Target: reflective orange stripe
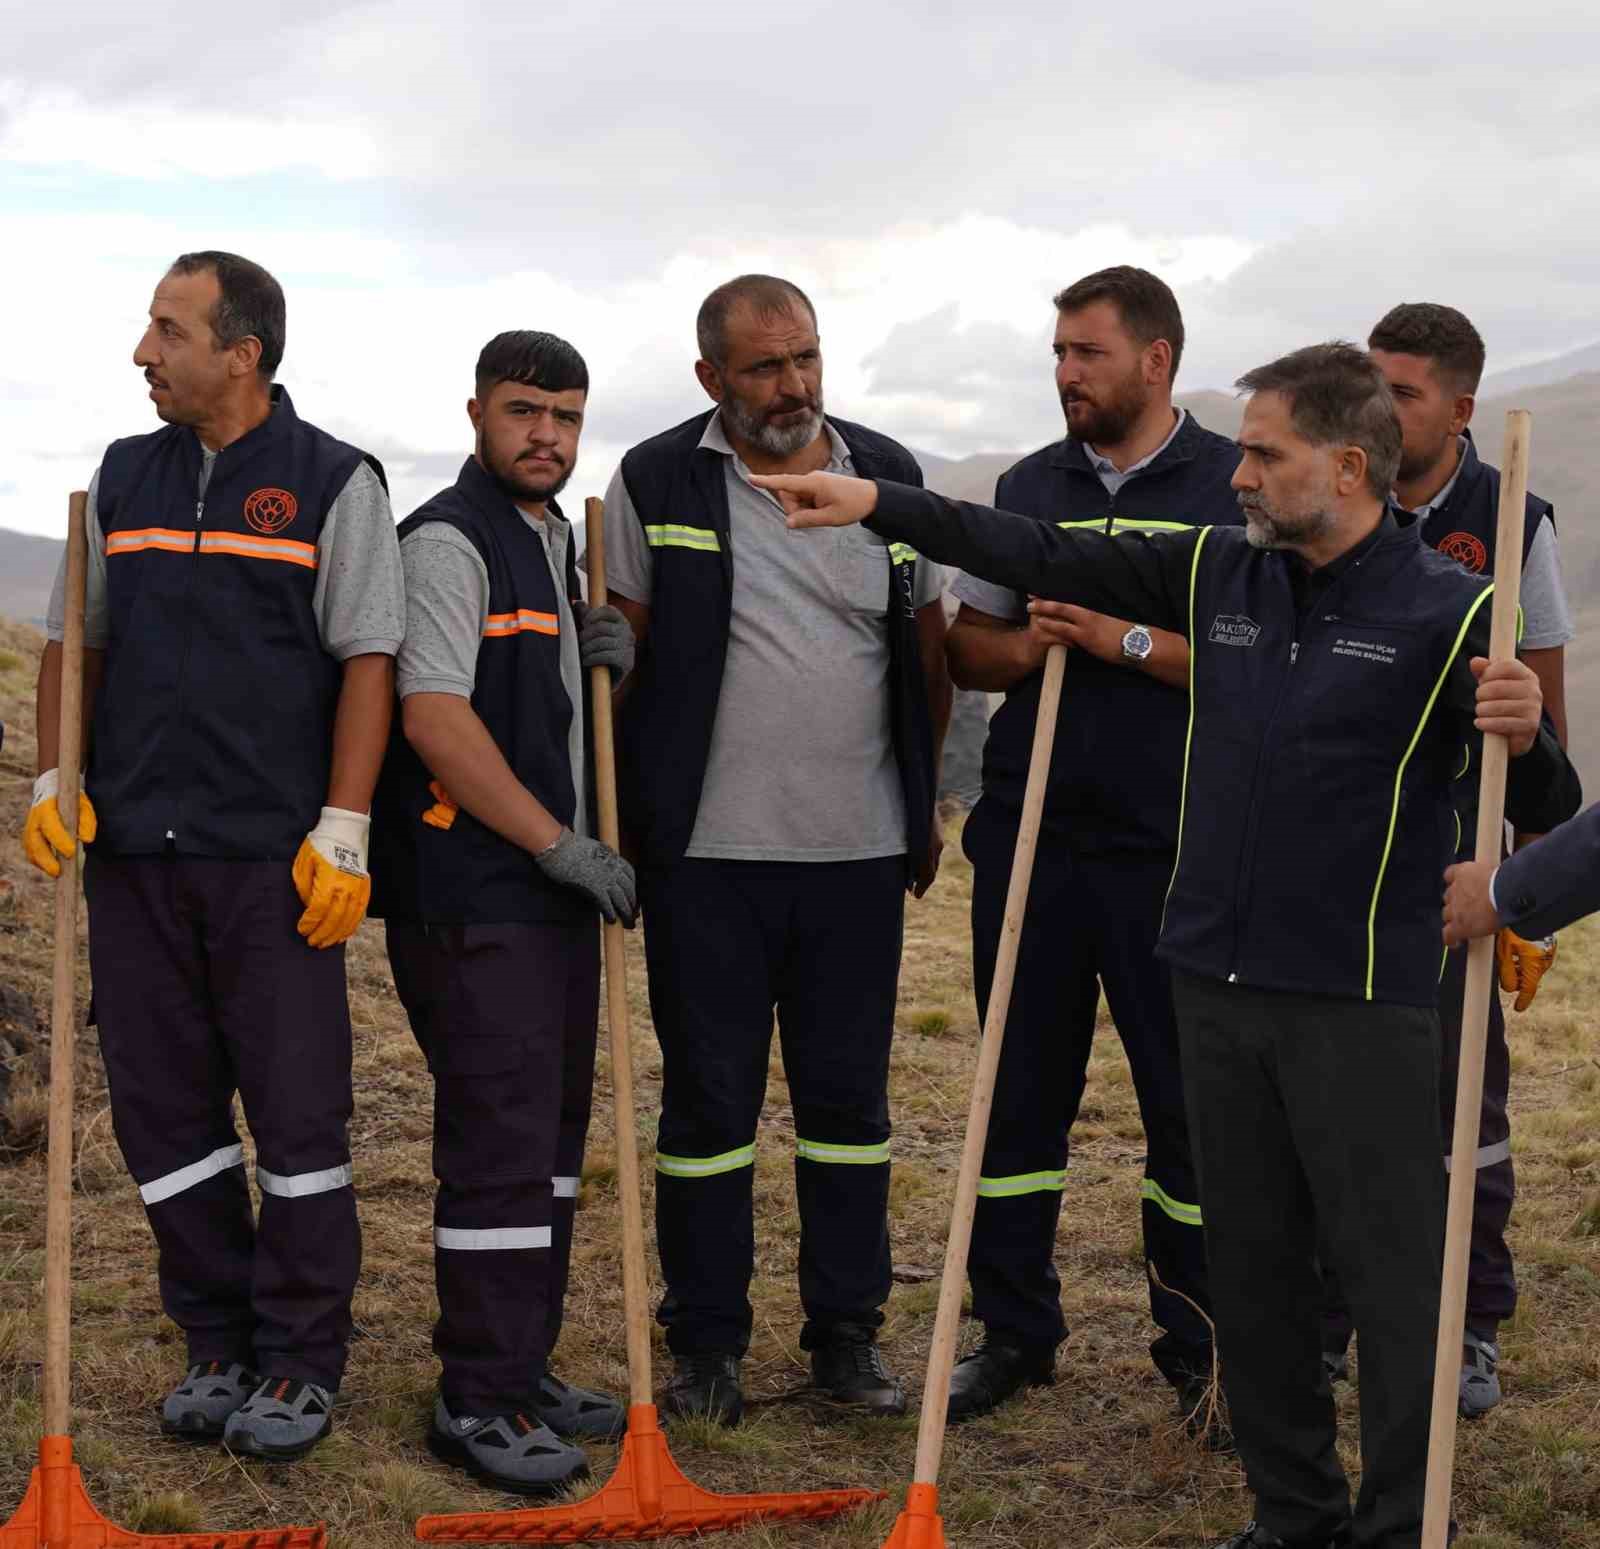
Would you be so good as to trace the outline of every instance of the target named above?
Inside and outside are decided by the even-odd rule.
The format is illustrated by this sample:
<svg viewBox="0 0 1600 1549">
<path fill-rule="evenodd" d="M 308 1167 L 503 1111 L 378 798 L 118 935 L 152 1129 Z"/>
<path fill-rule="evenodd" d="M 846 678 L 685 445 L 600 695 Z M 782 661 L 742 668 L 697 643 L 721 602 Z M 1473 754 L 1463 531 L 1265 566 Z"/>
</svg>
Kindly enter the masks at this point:
<svg viewBox="0 0 1600 1549">
<path fill-rule="evenodd" d="M 278 539 L 251 534 L 231 532 L 208 532 L 201 535 L 199 544 L 201 553 L 223 553 L 243 557 L 282 561 L 313 569 L 319 568 L 316 545 L 296 540 Z"/>
<path fill-rule="evenodd" d="M 135 552 L 155 548 L 178 552 L 193 552 L 195 545 L 195 532 L 189 531 L 156 528 L 115 531 L 106 538 L 106 555 Z"/>
<path fill-rule="evenodd" d="M 524 609 L 513 612 L 487 615 L 483 630 L 484 637 L 507 636 L 528 631 L 555 636 L 559 631 L 557 615 Z"/>
</svg>

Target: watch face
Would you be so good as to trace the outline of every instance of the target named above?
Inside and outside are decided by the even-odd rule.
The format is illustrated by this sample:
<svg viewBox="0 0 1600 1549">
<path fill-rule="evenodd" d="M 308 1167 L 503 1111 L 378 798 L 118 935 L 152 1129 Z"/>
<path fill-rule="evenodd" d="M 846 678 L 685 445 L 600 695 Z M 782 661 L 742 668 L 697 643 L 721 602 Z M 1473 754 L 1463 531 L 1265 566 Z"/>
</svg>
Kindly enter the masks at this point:
<svg viewBox="0 0 1600 1549">
<path fill-rule="evenodd" d="M 1122 641 L 1122 650 L 1125 657 L 1134 660 L 1143 660 L 1150 655 L 1153 648 L 1153 638 L 1144 626 L 1134 626 L 1127 631 Z"/>
</svg>

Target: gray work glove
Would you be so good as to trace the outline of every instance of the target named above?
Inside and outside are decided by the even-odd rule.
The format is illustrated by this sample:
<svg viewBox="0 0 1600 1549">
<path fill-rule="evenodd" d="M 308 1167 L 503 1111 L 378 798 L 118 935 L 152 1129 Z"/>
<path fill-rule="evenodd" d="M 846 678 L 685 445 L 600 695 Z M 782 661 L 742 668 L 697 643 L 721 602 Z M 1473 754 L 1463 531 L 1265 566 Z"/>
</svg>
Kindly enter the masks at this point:
<svg viewBox="0 0 1600 1549">
<path fill-rule="evenodd" d="M 611 605 L 593 606 L 585 605 L 578 619 L 578 638 L 581 666 L 586 669 L 603 666 L 611 669 L 615 680 L 619 680 L 633 669 L 635 658 L 635 639 L 630 625 L 621 611 Z"/>
<path fill-rule="evenodd" d="M 625 927 L 632 928 L 637 914 L 637 888 L 633 866 L 597 839 L 578 836 L 565 828 L 554 845 L 534 857 L 542 873 L 553 881 L 586 894 L 609 923 L 620 919 Z"/>
</svg>

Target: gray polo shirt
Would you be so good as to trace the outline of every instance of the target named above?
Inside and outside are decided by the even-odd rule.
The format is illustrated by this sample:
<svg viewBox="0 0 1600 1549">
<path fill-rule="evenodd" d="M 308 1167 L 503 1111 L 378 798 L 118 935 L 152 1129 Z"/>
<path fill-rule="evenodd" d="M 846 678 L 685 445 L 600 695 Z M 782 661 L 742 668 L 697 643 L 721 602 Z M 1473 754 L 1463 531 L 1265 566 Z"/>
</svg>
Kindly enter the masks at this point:
<svg viewBox="0 0 1600 1549">
<path fill-rule="evenodd" d="M 1028 596 L 961 571 L 950 590 L 958 601 L 992 617 L 1021 622 L 1027 618 Z M 1091 445 L 1084 444 L 1091 465 L 1107 492 L 1114 499 L 1126 481 L 1149 466 L 1166 451 L 1187 420 L 1187 411 L 1178 407 L 1174 424 L 1167 438 L 1147 456 L 1121 470 Z"/>
<path fill-rule="evenodd" d="M 889 562 L 886 541 L 858 527 L 791 531 L 777 500 L 749 483 L 750 471 L 733 451 L 716 414 L 699 443 L 723 456 L 729 504 L 733 583 L 730 629 L 718 707 L 696 822 L 686 853 L 693 858 L 825 862 L 893 856 L 906 852 L 904 797 L 891 739 L 888 630 Z M 645 606 L 651 598 L 652 555 L 619 469 L 604 504 L 609 588 Z M 944 577 L 940 567 L 919 558 L 913 602 L 919 608 L 939 598 Z M 848 448 L 830 425 L 830 472 L 853 472 Z"/>
<path fill-rule="evenodd" d="M 460 530 L 445 522 L 424 522 L 406 536 L 399 548 L 406 590 L 407 628 L 397 661 L 397 691 L 401 700 L 418 692 L 445 693 L 470 698 L 475 685 L 476 663 L 489 611 L 490 586 L 487 569 L 475 546 Z M 568 732 L 568 753 L 577 800 L 572 828 L 579 835 L 587 833 L 586 772 L 582 682 L 576 623 L 567 593 L 566 555 L 573 536 L 570 522 L 551 509 L 543 520 L 511 506 L 540 539 L 556 593 L 562 681 L 574 710 Z"/>
<path fill-rule="evenodd" d="M 1538 650 L 1563 646 L 1576 636 L 1562 580 L 1556 534 L 1552 522 L 1542 517 L 1524 561 L 1519 596 L 1524 626 L 1519 648 Z M 1414 509 L 1418 524 L 1424 523 L 1433 510 L 1447 501 L 1460 477 L 1467 442 L 1465 436 L 1458 439 L 1458 460 L 1454 473 L 1433 498 Z"/>
<path fill-rule="evenodd" d="M 393 519 L 386 491 L 373 469 L 364 460 L 356 468 L 325 517 L 316 546 L 318 567 L 312 603 L 323 648 L 341 662 L 362 654 L 396 655 L 406 631 L 405 600 Z M 96 507 L 99 474 L 97 470 L 89 486 L 84 644 L 91 649 L 105 649 L 109 639 L 105 542 Z M 52 588 L 45 627 L 48 638 L 59 641 L 64 637 L 65 553 Z M 202 464 L 196 497 L 203 499 L 218 453 L 202 448 Z"/>
</svg>

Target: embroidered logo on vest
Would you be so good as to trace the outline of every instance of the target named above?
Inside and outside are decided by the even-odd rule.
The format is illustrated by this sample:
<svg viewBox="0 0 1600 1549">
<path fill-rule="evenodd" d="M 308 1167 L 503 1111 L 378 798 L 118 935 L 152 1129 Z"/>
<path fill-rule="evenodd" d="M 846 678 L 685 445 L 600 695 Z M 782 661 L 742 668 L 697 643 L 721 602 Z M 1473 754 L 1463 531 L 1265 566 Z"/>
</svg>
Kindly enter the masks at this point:
<svg viewBox="0 0 1600 1549">
<path fill-rule="evenodd" d="M 261 533 L 270 535 L 279 532 L 293 521 L 298 511 L 298 500 L 291 492 L 277 488 L 265 487 L 253 491 L 244 502 L 243 514 L 249 526 Z"/>
<path fill-rule="evenodd" d="M 1487 552 L 1484 542 L 1473 534 L 1463 531 L 1457 531 L 1443 538 L 1437 546 L 1439 552 L 1475 573 L 1483 572 L 1487 563 Z"/>
<path fill-rule="evenodd" d="M 1214 618 L 1209 635 L 1210 642 L 1225 645 L 1247 647 L 1254 644 L 1260 633 L 1260 625 L 1243 614 L 1219 615 Z"/>
</svg>

